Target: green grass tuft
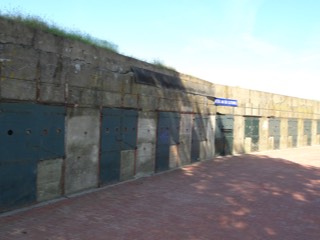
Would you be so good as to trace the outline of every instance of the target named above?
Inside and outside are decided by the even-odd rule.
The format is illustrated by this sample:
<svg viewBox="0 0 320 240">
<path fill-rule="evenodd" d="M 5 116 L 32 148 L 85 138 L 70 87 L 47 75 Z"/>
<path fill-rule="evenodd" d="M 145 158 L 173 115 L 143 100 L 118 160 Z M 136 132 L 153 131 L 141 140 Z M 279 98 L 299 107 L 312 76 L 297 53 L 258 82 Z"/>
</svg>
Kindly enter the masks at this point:
<svg viewBox="0 0 320 240">
<path fill-rule="evenodd" d="M 32 16 L 19 13 L 4 13 L 6 14 L 0 12 L 0 18 L 14 21 L 21 24 L 25 25 L 34 29 L 38 29 L 61 37 L 70 39 L 80 41 L 84 43 L 108 50 L 114 52 L 118 53 L 118 46 L 111 42 L 93 37 L 89 34 L 78 31 L 70 30 L 66 30 L 60 27 L 53 23 L 49 23 L 42 18 L 37 16 Z"/>
<path fill-rule="evenodd" d="M 176 71 L 176 69 L 170 66 L 166 65 L 163 61 L 158 59 L 155 59 L 150 63 L 160 68 L 169 70 L 177 72 Z"/>
</svg>

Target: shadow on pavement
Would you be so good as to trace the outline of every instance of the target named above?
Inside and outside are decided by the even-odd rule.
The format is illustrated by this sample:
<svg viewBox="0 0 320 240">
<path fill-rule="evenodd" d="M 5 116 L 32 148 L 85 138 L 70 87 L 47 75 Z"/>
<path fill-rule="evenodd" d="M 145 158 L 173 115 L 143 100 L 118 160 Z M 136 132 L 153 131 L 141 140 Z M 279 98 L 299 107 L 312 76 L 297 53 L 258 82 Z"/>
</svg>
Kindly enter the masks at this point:
<svg viewBox="0 0 320 240">
<path fill-rule="evenodd" d="M 272 239 L 287 240 L 300 239 L 316 240 L 320 239 L 320 168 L 315 166 L 305 166 L 283 159 L 259 155 L 244 155 L 219 158 L 162 174 L 106 188 L 99 191 L 61 201 L 53 204 L 10 216 L 0 218 L 0 239 L 11 239 L 189 239 L 239 239 L 243 240 Z"/>
</svg>

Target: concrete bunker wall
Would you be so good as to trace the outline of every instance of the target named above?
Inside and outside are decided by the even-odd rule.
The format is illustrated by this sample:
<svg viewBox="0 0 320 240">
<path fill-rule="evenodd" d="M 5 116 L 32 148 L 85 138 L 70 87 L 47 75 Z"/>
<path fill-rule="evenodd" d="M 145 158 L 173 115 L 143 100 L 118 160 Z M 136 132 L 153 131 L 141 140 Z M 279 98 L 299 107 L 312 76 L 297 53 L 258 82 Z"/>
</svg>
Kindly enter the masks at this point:
<svg viewBox="0 0 320 240">
<path fill-rule="evenodd" d="M 218 85 L 186 75 L 157 67 L 141 61 L 23 26 L 8 20 L 0 20 L 0 109 L 1 140 L 2 144 L 0 156 L 0 212 L 117 182 L 148 175 L 199 161 L 211 159 L 220 152 L 215 151 L 217 139 L 216 123 L 218 114 L 232 116 L 232 132 L 228 131 L 228 140 L 232 141 L 230 153 L 241 153 L 256 150 L 274 149 L 275 138 L 279 148 L 319 144 L 319 122 L 320 106 L 319 102 Z M 238 107 L 227 107 L 215 106 L 214 97 L 238 99 Z M 269 128 L 270 119 L 280 119 L 272 122 L 274 130 L 270 133 Z M 225 139 L 224 132 L 220 131 L 219 139 Z M 258 133 L 258 143 L 254 142 Z M 297 145 L 292 144 L 296 138 Z"/>
</svg>

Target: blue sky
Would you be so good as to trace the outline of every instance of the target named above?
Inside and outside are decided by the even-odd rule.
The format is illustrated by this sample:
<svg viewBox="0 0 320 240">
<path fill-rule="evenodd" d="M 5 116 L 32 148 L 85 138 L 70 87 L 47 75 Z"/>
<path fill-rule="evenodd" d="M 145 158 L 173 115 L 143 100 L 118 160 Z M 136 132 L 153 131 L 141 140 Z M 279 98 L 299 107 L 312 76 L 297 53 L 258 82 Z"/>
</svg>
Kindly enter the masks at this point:
<svg viewBox="0 0 320 240">
<path fill-rule="evenodd" d="M 39 16 L 53 22 L 62 27 L 79 30 L 99 38 L 110 41 L 118 45 L 121 53 L 148 61 L 159 60 L 181 72 L 195 76 L 215 83 L 242 87 L 300 97 L 320 100 L 320 90 L 317 86 L 320 78 L 320 0 L 184 0 L 99 0 L 86 1 L 82 0 L 45 1 L 27 0 L 0 0 L 0 12 L 15 11 Z"/>
</svg>

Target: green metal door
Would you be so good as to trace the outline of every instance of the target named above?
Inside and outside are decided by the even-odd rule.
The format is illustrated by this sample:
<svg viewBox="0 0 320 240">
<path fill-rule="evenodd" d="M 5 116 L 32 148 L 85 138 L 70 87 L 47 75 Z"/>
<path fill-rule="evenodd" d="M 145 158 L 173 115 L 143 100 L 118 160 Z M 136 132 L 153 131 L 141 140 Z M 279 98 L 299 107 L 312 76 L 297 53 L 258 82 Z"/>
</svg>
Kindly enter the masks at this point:
<svg viewBox="0 0 320 240">
<path fill-rule="evenodd" d="M 274 149 L 280 149 L 280 119 L 274 118 L 270 118 L 269 121 L 269 137 L 273 137 L 274 139 Z"/>
<path fill-rule="evenodd" d="M 217 115 L 216 118 L 216 122 L 215 143 L 215 149 L 216 155 L 220 155 L 222 156 L 227 155 L 231 155 L 232 154 L 233 144 L 234 121 L 234 117 L 231 115 Z"/>
<path fill-rule="evenodd" d="M 157 172 L 165 171 L 169 169 L 170 151 L 170 146 L 173 145 L 179 144 L 179 134 L 180 120 L 180 116 L 178 113 L 170 112 L 159 112 L 158 118 L 157 133 L 156 155 L 155 170 Z"/>
<path fill-rule="evenodd" d="M 207 141 L 207 132 L 208 120 L 208 116 L 198 115 L 198 114 L 194 116 L 193 123 L 192 133 L 191 150 L 191 162 L 195 162 L 200 161 L 200 148 L 201 142 L 206 141 Z"/>
<path fill-rule="evenodd" d="M 258 151 L 259 149 L 259 118 L 257 117 L 245 117 L 245 137 L 251 138 L 251 151 Z"/>
<path fill-rule="evenodd" d="M 61 106 L 53 106 L 28 103 L 1 103 L 0 106 L 0 211 L 30 204 L 36 201 L 36 189 L 37 165 L 40 160 L 60 158 L 64 156 L 64 132 L 65 108 Z"/>
<path fill-rule="evenodd" d="M 288 136 L 291 136 L 292 138 L 292 147 L 297 147 L 297 143 L 298 129 L 298 123 L 297 119 L 289 119 L 288 122 Z"/>
<path fill-rule="evenodd" d="M 101 153 L 100 160 L 100 184 L 108 184 L 120 181 L 121 155 L 121 150 L 132 150 L 136 149 L 137 128 L 137 124 L 138 114 L 136 110 L 106 108 L 105 107 L 102 111 L 101 138 L 101 145 L 100 149 Z"/>
<path fill-rule="evenodd" d="M 308 136 L 307 137 L 307 145 L 310 146 L 312 142 L 312 121 L 310 119 L 306 119 L 305 121 L 304 119 L 304 135 Z"/>
</svg>

